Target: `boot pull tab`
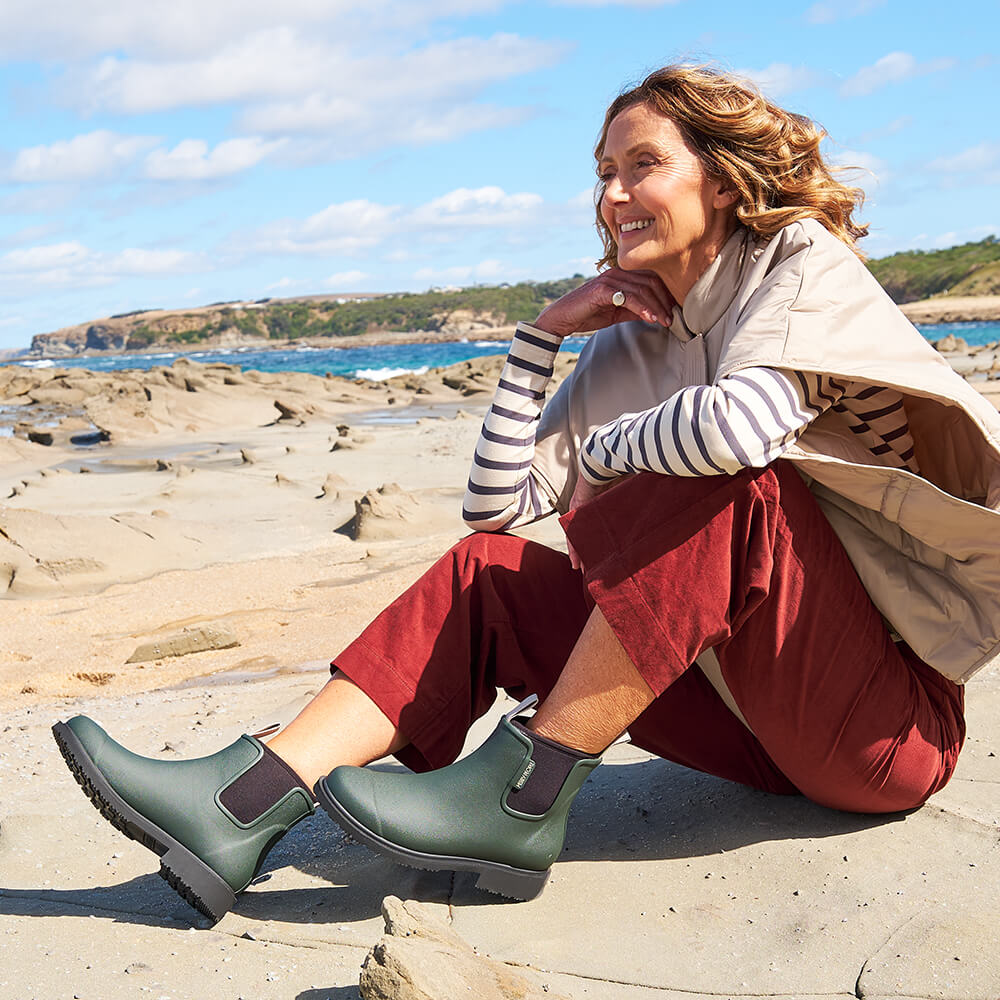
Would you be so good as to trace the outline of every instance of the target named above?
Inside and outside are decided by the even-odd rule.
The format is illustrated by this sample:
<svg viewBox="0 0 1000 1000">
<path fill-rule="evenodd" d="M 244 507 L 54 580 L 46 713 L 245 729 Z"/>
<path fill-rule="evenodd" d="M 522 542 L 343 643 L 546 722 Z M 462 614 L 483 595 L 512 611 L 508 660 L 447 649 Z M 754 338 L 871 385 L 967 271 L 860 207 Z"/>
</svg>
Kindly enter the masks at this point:
<svg viewBox="0 0 1000 1000">
<path fill-rule="evenodd" d="M 537 694 L 531 694 L 513 709 L 508 712 L 504 716 L 505 720 L 509 722 L 515 717 L 527 710 L 534 707 L 538 704 L 538 698 Z"/>
<path fill-rule="evenodd" d="M 250 735 L 254 738 L 260 740 L 268 736 L 275 734 L 281 727 L 281 723 L 273 723 Z"/>
</svg>

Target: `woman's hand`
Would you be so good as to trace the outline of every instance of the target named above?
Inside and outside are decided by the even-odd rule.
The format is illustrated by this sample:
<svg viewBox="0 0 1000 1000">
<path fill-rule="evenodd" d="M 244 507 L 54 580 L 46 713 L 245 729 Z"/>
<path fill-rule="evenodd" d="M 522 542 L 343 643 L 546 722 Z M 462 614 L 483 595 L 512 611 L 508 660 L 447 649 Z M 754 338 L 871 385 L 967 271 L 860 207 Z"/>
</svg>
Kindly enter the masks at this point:
<svg viewBox="0 0 1000 1000">
<path fill-rule="evenodd" d="M 671 321 L 674 299 L 660 278 L 653 271 L 628 271 L 618 268 L 611 268 L 566 294 L 541 312 L 533 325 L 539 329 L 563 338 L 578 332 L 599 329 L 616 323 L 638 319 L 668 327 Z M 624 296 L 624 304 L 616 305 L 613 298 L 617 292 Z"/>
<path fill-rule="evenodd" d="M 594 499 L 599 495 L 617 483 L 620 479 L 610 483 L 597 486 L 593 485 L 580 474 L 577 479 L 575 488 L 569 503 L 569 511 L 572 511 Z M 571 564 L 574 569 L 582 569 L 582 564 L 578 554 L 567 536 L 567 549 Z"/>
</svg>

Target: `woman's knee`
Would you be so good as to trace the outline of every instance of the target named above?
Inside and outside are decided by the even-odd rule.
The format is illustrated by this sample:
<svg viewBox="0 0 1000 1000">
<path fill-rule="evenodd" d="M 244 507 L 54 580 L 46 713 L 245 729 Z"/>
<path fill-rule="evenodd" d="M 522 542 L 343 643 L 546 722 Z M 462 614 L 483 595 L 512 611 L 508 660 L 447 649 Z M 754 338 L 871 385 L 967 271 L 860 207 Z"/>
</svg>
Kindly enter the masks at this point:
<svg viewBox="0 0 1000 1000">
<path fill-rule="evenodd" d="M 833 763 L 802 776 L 795 783 L 805 796 L 823 806 L 849 812 L 876 814 L 902 812 L 918 808 L 947 783 L 954 769 L 954 761 L 947 755 L 929 746 L 895 752 L 892 761 L 873 768 L 860 761 L 855 767 L 849 762 Z"/>
<path fill-rule="evenodd" d="M 456 542 L 447 554 L 461 565 L 471 562 L 480 563 L 490 563 L 497 562 L 505 564 L 517 559 L 529 543 L 519 536 L 501 533 L 483 532 L 474 532 Z"/>
</svg>

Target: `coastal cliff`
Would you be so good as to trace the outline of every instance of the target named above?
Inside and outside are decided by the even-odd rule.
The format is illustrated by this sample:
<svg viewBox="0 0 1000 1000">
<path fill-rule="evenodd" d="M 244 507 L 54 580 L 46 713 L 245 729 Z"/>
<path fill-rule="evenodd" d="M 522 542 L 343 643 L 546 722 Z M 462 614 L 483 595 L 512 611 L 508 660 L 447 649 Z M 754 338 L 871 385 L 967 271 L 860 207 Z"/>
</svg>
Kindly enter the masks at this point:
<svg viewBox="0 0 1000 1000">
<path fill-rule="evenodd" d="M 542 308 L 584 280 L 580 275 L 553 282 L 525 282 L 521 284 L 381 295 L 324 296 L 217 303 L 198 308 L 139 310 L 72 326 L 34 337 L 28 356 L 36 358 L 56 358 L 131 351 L 176 350 L 194 346 L 201 348 L 275 347 L 292 342 L 317 346 L 359 345 L 369 338 L 385 343 L 395 340 L 453 340 L 471 337 L 482 339 L 506 337 L 518 320 L 534 318 Z"/>
</svg>

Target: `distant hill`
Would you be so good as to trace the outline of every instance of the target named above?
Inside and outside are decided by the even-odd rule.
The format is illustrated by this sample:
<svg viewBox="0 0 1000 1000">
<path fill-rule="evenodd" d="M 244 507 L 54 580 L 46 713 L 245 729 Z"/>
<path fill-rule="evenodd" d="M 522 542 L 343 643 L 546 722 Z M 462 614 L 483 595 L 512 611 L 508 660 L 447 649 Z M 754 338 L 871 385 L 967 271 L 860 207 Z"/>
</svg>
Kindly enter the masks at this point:
<svg viewBox="0 0 1000 1000">
<path fill-rule="evenodd" d="M 542 308 L 586 280 L 580 275 L 560 280 L 394 294 L 355 296 L 317 296 L 224 303 L 184 310 L 139 310 L 34 336 L 30 353 L 35 356 L 70 356 L 84 353 L 147 350 L 154 347 L 223 346 L 258 345 L 304 339 L 348 338 L 362 334 L 414 331 L 457 338 L 535 318 Z"/>
<path fill-rule="evenodd" d="M 916 301 L 940 294 L 962 296 L 1000 295 L 1000 241 L 992 235 L 983 240 L 937 251 L 907 251 L 869 262 L 869 268 L 895 302 L 902 303 Z"/>
<path fill-rule="evenodd" d="M 534 318 L 543 307 L 586 280 L 579 274 L 563 280 L 379 295 L 337 296 L 332 295 L 222 303 L 184 310 L 139 310 L 34 336 L 30 355 L 54 357 L 106 352 L 144 351 L 156 348 L 263 346 L 308 338 L 310 342 L 401 332 L 425 333 L 429 338 L 453 339 L 480 334 Z M 937 296 L 1000 296 L 1000 242 L 992 235 L 981 241 L 936 251 L 908 251 L 868 262 L 869 268 L 895 302 L 902 304 Z"/>
</svg>

